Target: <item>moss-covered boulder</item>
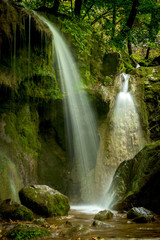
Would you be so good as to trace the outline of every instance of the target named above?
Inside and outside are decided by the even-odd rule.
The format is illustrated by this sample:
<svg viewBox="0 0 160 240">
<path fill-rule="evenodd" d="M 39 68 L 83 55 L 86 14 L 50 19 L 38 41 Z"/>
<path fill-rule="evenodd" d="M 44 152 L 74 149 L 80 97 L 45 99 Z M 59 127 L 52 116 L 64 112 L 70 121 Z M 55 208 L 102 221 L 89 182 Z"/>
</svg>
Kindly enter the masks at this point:
<svg viewBox="0 0 160 240">
<path fill-rule="evenodd" d="M 104 210 L 102 211 L 101 211 L 94 216 L 94 219 L 97 220 L 103 221 L 106 220 L 111 219 L 113 217 L 113 213 L 109 210 Z"/>
<path fill-rule="evenodd" d="M 25 240 L 41 238 L 47 236 L 51 235 L 51 233 L 46 229 L 33 224 L 18 224 L 6 233 L 5 236 L 10 239 L 21 239 Z"/>
<path fill-rule="evenodd" d="M 60 216 L 67 215 L 70 208 L 69 200 L 68 197 L 53 189 L 45 185 L 32 185 L 34 186 L 26 187 L 22 188 L 19 193 L 20 199 L 22 203 L 23 204 L 32 210 L 39 215 L 47 217 L 56 216 Z"/>
<path fill-rule="evenodd" d="M 8 200 L 4 200 L 0 205 L 0 213 L 4 219 L 8 220 L 10 219 L 15 220 L 28 221 L 32 221 L 34 217 L 32 211 L 26 207 L 11 200 L 12 199 L 6 199 Z"/>
<path fill-rule="evenodd" d="M 154 221 L 155 219 L 153 212 L 152 212 L 149 210 L 142 207 L 134 207 L 128 211 L 127 216 L 128 219 L 133 219 L 134 222 L 141 223 L 145 223 Z"/>
<path fill-rule="evenodd" d="M 116 53 L 113 53 L 105 54 L 103 60 L 103 65 L 102 72 L 104 76 L 109 75 L 114 75 L 118 72 L 121 60 L 120 58 L 120 54 L 115 52 Z"/>
<path fill-rule="evenodd" d="M 160 140 L 151 144 L 146 145 L 133 159 L 126 161 L 122 162 L 119 166 L 115 173 L 109 192 L 109 194 L 113 196 L 113 199 L 111 205 L 112 208 L 118 210 L 128 210 L 134 206 L 137 207 L 141 206 L 146 208 L 154 212 L 159 214 L 160 212 L 159 204 L 160 200 L 160 191 L 159 193 L 160 185 Z"/>
</svg>

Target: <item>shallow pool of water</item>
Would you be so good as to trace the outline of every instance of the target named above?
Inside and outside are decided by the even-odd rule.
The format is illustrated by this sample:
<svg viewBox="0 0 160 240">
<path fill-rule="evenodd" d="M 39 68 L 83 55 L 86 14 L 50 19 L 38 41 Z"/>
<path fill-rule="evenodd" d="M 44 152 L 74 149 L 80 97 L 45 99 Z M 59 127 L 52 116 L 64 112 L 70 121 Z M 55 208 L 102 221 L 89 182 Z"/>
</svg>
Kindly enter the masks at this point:
<svg viewBox="0 0 160 240">
<path fill-rule="evenodd" d="M 94 215 L 102 209 L 96 206 L 72 206 L 68 216 L 63 218 L 56 219 L 50 218 L 46 220 L 54 226 L 58 226 L 56 231 L 52 231 L 54 232 L 51 239 L 65 239 L 78 240 L 105 239 L 103 240 L 110 239 L 160 239 L 160 217 L 157 217 L 156 221 L 152 223 L 135 223 L 126 218 L 126 213 L 122 213 L 122 214 L 114 212 L 114 216 L 113 219 L 104 222 L 108 224 L 106 226 L 102 226 L 96 227 L 92 226 Z M 76 226 L 80 226 L 80 230 L 82 228 L 86 229 L 86 231 L 76 231 Z"/>
</svg>

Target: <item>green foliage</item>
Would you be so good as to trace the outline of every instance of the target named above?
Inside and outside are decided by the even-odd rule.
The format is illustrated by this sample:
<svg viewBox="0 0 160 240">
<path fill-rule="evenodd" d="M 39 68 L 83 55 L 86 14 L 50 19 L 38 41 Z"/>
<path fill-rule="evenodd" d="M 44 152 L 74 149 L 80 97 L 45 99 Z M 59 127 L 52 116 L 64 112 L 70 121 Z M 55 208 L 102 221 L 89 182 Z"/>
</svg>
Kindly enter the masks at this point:
<svg viewBox="0 0 160 240">
<path fill-rule="evenodd" d="M 90 56 L 90 52 L 92 44 L 95 40 L 92 38 L 93 30 L 87 23 L 83 22 L 77 22 L 77 19 L 71 19 L 73 20 L 65 19 L 62 22 L 63 26 L 61 30 L 63 32 L 72 36 L 72 42 L 73 46 L 75 46 L 78 50 L 80 54 L 86 54 L 89 56 Z"/>
<path fill-rule="evenodd" d="M 19 224 L 12 229 L 7 232 L 6 237 L 11 238 L 9 239 L 20 240 L 26 240 L 38 238 L 45 236 L 46 236 L 50 235 L 49 231 L 47 229 L 40 227 L 32 225 L 27 225 Z"/>
<path fill-rule="evenodd" d="M 39 8 L 43 6 L 49 7 L 49 8 L 53 7 L 54 0 L 46 0 L 48 1 L 44 0 L 22 0 L 22 1 L 28 8 L 35 9 Z"/>
</svg>

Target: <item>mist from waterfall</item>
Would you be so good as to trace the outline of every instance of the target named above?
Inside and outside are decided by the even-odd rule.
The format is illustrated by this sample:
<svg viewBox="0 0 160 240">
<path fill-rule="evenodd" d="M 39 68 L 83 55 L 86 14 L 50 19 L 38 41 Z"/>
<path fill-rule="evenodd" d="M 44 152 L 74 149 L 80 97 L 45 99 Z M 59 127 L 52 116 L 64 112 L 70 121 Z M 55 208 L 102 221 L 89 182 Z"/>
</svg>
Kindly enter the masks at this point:
<svg viewBox="0 0 160 240">
<path fill-rule="evenodd" d="M 72 169 L 71 173 L 72 181 L 72 186 L 69 186 L 72 192 L 72 197 L 79 199 L 86 203 L 92 203 L 94 196 L 94 169 L 96 162 L 98 144 L 97 127 L 94 115 L 91 107 L 89 101 L 88 97 L 84 89 L 82 84 L 80 75 L 77 68 L 75 61 L 72 56 L 68 46 L 63 38 L 59 32 L 54 25 L 43 17 L 38 15 L 39 18 L 45 23 L 46 23 L 52 33 L 53 56 L 54 58 L 56 54 L 56 58 L 58 63 L 58 69 L 59 77 L 61 82 L 61 86 L 64 97 L 64 114 L 66 124 L 67 136 L 67 140 L 69 148 L 71 163 L 72 161 Z"/>
</svg>

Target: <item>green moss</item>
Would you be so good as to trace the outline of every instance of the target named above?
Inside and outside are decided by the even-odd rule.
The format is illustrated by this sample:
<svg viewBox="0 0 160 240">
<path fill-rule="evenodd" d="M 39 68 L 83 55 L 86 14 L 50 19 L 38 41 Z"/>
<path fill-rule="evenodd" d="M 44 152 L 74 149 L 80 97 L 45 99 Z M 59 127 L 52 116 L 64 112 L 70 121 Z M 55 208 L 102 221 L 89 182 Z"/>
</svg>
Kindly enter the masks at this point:
<svg viewBox="0 0 160 240">
<path fill-rule="evenodd" d="M 33 212 L 29 209 L 22 205 L 18 204 L 18 203 L 11 200 L 4 200 L 0 206 L 0 213 L 2 214 L 3 218 L 8 220 L 10 219 L 15 220 L 28 221 L 32 221 L 34 217 L 33 216 Z"/>
<path fill-rule="evenodd" d="M 111 211 L 107 210 L 102 210 L 104 211 L 101 211 L 95 215 L 94 219 L 96 220 L 100 220 L 101 221 L 111 219 L 113 217 L 113 213 Z"/>
<path fill-rule="evenodd" d="M 38 114 L 36 111 L 33 113 L 28 104 L 25 104 L 16 114 L 11 112 L 5 116 L 5 120 L 6 124 L 5 129 L 6 134 L 10 136 L 13 140 L 18 142 L 23 148 L 26 152 L 30 152 L 32 150 L 31 149 L 38 153 L 40 150 L 41 146 L 39 141 L 38 138 L 39 125 Z"/>
<path fill-rule="evenodd" d="M 20 206 L 15 213 L 15 219 L 17 219 L 25 221 L 32 221 L 34 217 L 33 218 L 33 214 L 32 211 L 24 206 Z"/>
<path fill-rule="evenodd" d="M 134 69 L 136 68 L 132 65 L 134 64 L 135 65 L 134 59 L 133 61 L 128 54 L 124 52 L 121 52 L 121 63 L 119 67 L 119 71 L 121 72 L 125 72 L 128 73 Z"/>
<path fill-rule="evenodd" d="M 60 216 L 67 215 L 70 208 L 68 197 L 53 190 L 53 192 L 48 191 L 44 191 L 39 188 L 26 187 L 22 189 L 19 194 L 20 196 L 21 202 L 40 215 L 49 217 L 50 216 Z"/>
<path fill-rule="evenodd" d="M 38 238 L 51 235 L 49 231 L 46 229 L 45 228 L 34 225 L 29 225 L 19 224 L 12 229 L 7 232 L 6 237 L 11 238 L 9 239 L 20 240 L 26 240 Z"/>
</svg>

